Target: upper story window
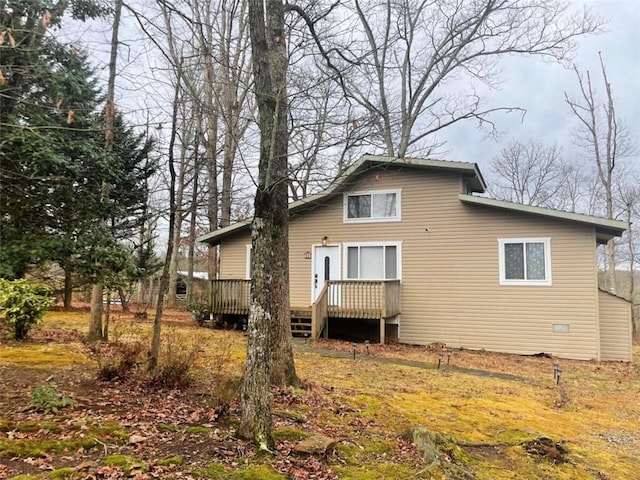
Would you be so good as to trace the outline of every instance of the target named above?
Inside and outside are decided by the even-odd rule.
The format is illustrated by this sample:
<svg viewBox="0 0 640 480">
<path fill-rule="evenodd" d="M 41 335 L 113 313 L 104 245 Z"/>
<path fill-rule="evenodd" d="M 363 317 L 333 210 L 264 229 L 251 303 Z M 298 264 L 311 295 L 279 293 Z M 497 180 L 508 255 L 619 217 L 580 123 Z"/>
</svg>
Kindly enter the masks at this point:
<svg viewBox="0 0 640 480">
<path fill-rule="evenodd" d="M 382 190 L 359 192 L 345 193 L 344 198 L 344 222 L 374 222 L 397 221 L 401 219 L 400 211 L 401 207 L 401 201 L 400 189 L 396 190 Z"/>
<path fill-rule="evenodd" d="M 552 285 L 551 274 L 551 255 L 550 238 L 514 238 L 510 239 L 498 239 L 499 249 L 500 285 L 535 285 L 548 286 Z"/>
</svg>

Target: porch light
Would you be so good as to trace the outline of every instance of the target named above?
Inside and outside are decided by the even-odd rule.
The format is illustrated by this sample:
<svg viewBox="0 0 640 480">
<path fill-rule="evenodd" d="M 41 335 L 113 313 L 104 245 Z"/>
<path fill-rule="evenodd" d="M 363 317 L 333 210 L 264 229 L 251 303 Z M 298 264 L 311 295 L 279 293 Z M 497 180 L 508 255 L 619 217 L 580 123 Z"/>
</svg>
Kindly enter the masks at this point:
<svg viewBox="0 0 640 480">
<path fill-rule="evenodd" d="M 327 237 L 326 235 L 322 237 L 322 246 L 327 246 L 329 243 L 328 235 Z"/>
</svg>

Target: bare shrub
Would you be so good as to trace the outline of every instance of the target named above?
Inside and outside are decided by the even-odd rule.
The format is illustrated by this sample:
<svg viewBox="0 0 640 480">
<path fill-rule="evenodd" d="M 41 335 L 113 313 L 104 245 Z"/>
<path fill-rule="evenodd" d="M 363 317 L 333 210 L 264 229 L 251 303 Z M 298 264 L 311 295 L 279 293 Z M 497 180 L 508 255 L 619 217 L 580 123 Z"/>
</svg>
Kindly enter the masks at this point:
<svg viewBox="0 0 640 480">
<path fill-rule="evenodd" d="M 212 392 L 211 403 L 211 407 L 214 413 L 216 419 L 219 419 L 228 413 L 233 403 L 239 400 L 240 390 L 242 380 L 241 376 L 230 376 L 220 377 L 217 379 L 215 387 Z"/>
<path fill-rule="evenodd" d="M 152 375 L 151 384 L 159 388 L 183 388 L 189 385 L 193 380 L 192 373 L 196 360 L 201 356 L 203 343 L 201 337 L 192 336 L 188 337 L 180 334 L 174 330 L 170 330 L 161 338 L 160 356 L 157 371 Z"/>
<path fill-rule="evenodd" d="M 109 343 L 100 342 L 93 345 L 92 350 L 98 362 L 98 372 L 97 377 L 99 380 L 108 381 L 119 380 L 123 381 L 132 377 L 142 363 L 146 347 L 145 343 L 140 340 L 135 340 L 131 341 L 121 341 Z"/>
<path fill-rule="evenodd" d="M 215 338 L 211 343 L 207 345 L 207 355 L 205 360 L 206 364 L 205 367 L 209 374 L 210 374 L 214 381 L 219 382 L 232 374 L 231 370 L 234 364 L 231 360 L 231 354 L 233 342 L 233 338 L 231 336 L 223 334 L 219 338 Z"/>
<path fill-rule="evenodd" d="M 109 343 L 97 342 L 90 346 L 98 364 L 98 371 L 97 378 L 104 381 L 127 380 L 134 376 L 143 362 L 149 341 L 140 326 L 130 321 L 124 322 L 117 318 L 112 324 L 111 338 L 114 339 Z"/>
</svg>

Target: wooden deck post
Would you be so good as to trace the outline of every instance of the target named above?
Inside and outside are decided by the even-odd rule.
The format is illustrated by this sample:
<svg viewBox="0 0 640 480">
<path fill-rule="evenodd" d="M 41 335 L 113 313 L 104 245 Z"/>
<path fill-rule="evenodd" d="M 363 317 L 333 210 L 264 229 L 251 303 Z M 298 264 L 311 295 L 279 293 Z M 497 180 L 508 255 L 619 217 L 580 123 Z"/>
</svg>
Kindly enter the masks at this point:
<svg viewBox="0 0 640 480">
<path fill-rule="evenodd" d="M 381 303 L 380 326 L 380 344 L 385 344 L 385 317 L 387 314 L 387 307 L 386 303 L 387 295 L 387 285 L 385 281 L 383 281 L 381 287 Z"/>
<path fill-rule="evenodd" d="M 316 340 L 317 323 L 318 321 L 317 316 L 318 318 L 318 308 L 316 303 L 312 303 L 311 318 L 311 334 L 310 339 L 312 340 Z"/>
</svg>

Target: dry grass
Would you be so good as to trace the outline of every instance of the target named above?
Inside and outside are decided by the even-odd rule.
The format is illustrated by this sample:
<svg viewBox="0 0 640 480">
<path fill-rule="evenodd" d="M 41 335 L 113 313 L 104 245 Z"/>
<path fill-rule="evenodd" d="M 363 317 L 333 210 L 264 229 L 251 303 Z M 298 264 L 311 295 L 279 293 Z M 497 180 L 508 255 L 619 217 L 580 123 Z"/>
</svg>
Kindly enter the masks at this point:
<svg viewBox="0 0 640 480">
<path fill-rule="evenodd" d="M 554 382 L 552 365 L 556 360 L 456 350 L 451 359 L 451 366 L 484 371 L 485 375 L 451 369 L 434 369 L 436 355 L 424 347 L 383 347 L 371 345 L 371 358 L 333 358 L 309 352 L 295 354 L 299 374 L 309 388 L 291 393 L 296 400 L 284 403 L 276 397 L 276 410 L 301 419 L 300 430 L 324 432 L 340 440 L 339 456 L 342 460 L 332 467 L 341 479 L 414 478 L 447 478 L 442 471 L 411 462 L 403 463 L 395 454 L 397 434 L 410 426 L 424 425 L 449 437 L 467 449 L 461 460 L 480 479 L 502 480 L 513 479 L 640 479 L 640 461 L 636 453 L 640 450 L 640 347 L 635 347 L 635 364 L 558 360 L 563 369 L 561 381 L 566 397 L 559 406 L 559 392 Z M 198 375 L 204 378 L 213 364 L 217 375 L 239 375 L 244 359 L 244 337 L 238 332 L 197 329 L 180 314 L 173 311 L 170 316 L 174 334 L 189 337 L 197 333 L 201 346 Z M 55 368 L 76 362 L 87 362 L 78 346 L 5 344 L 0 351 L 0 363 Z M 569 451 L 568 462 L 560 464 L 528 455 L 520 443 L 539 436 L 546 436 L 565 443 Z M 88 321 L 87 312 L 53 312 L 45 318 L 45 328 L 83 329 Z M 415 367 L 393 364 L 393 358 L 415 361 Z M 139 323 L 141 330 L 148 331 L 151 322 Z M 496 373 L 511 374 L 513 378 L 500 378 Z M 335 343 L 338 349 L 349 348 Z"/>
</svg>

